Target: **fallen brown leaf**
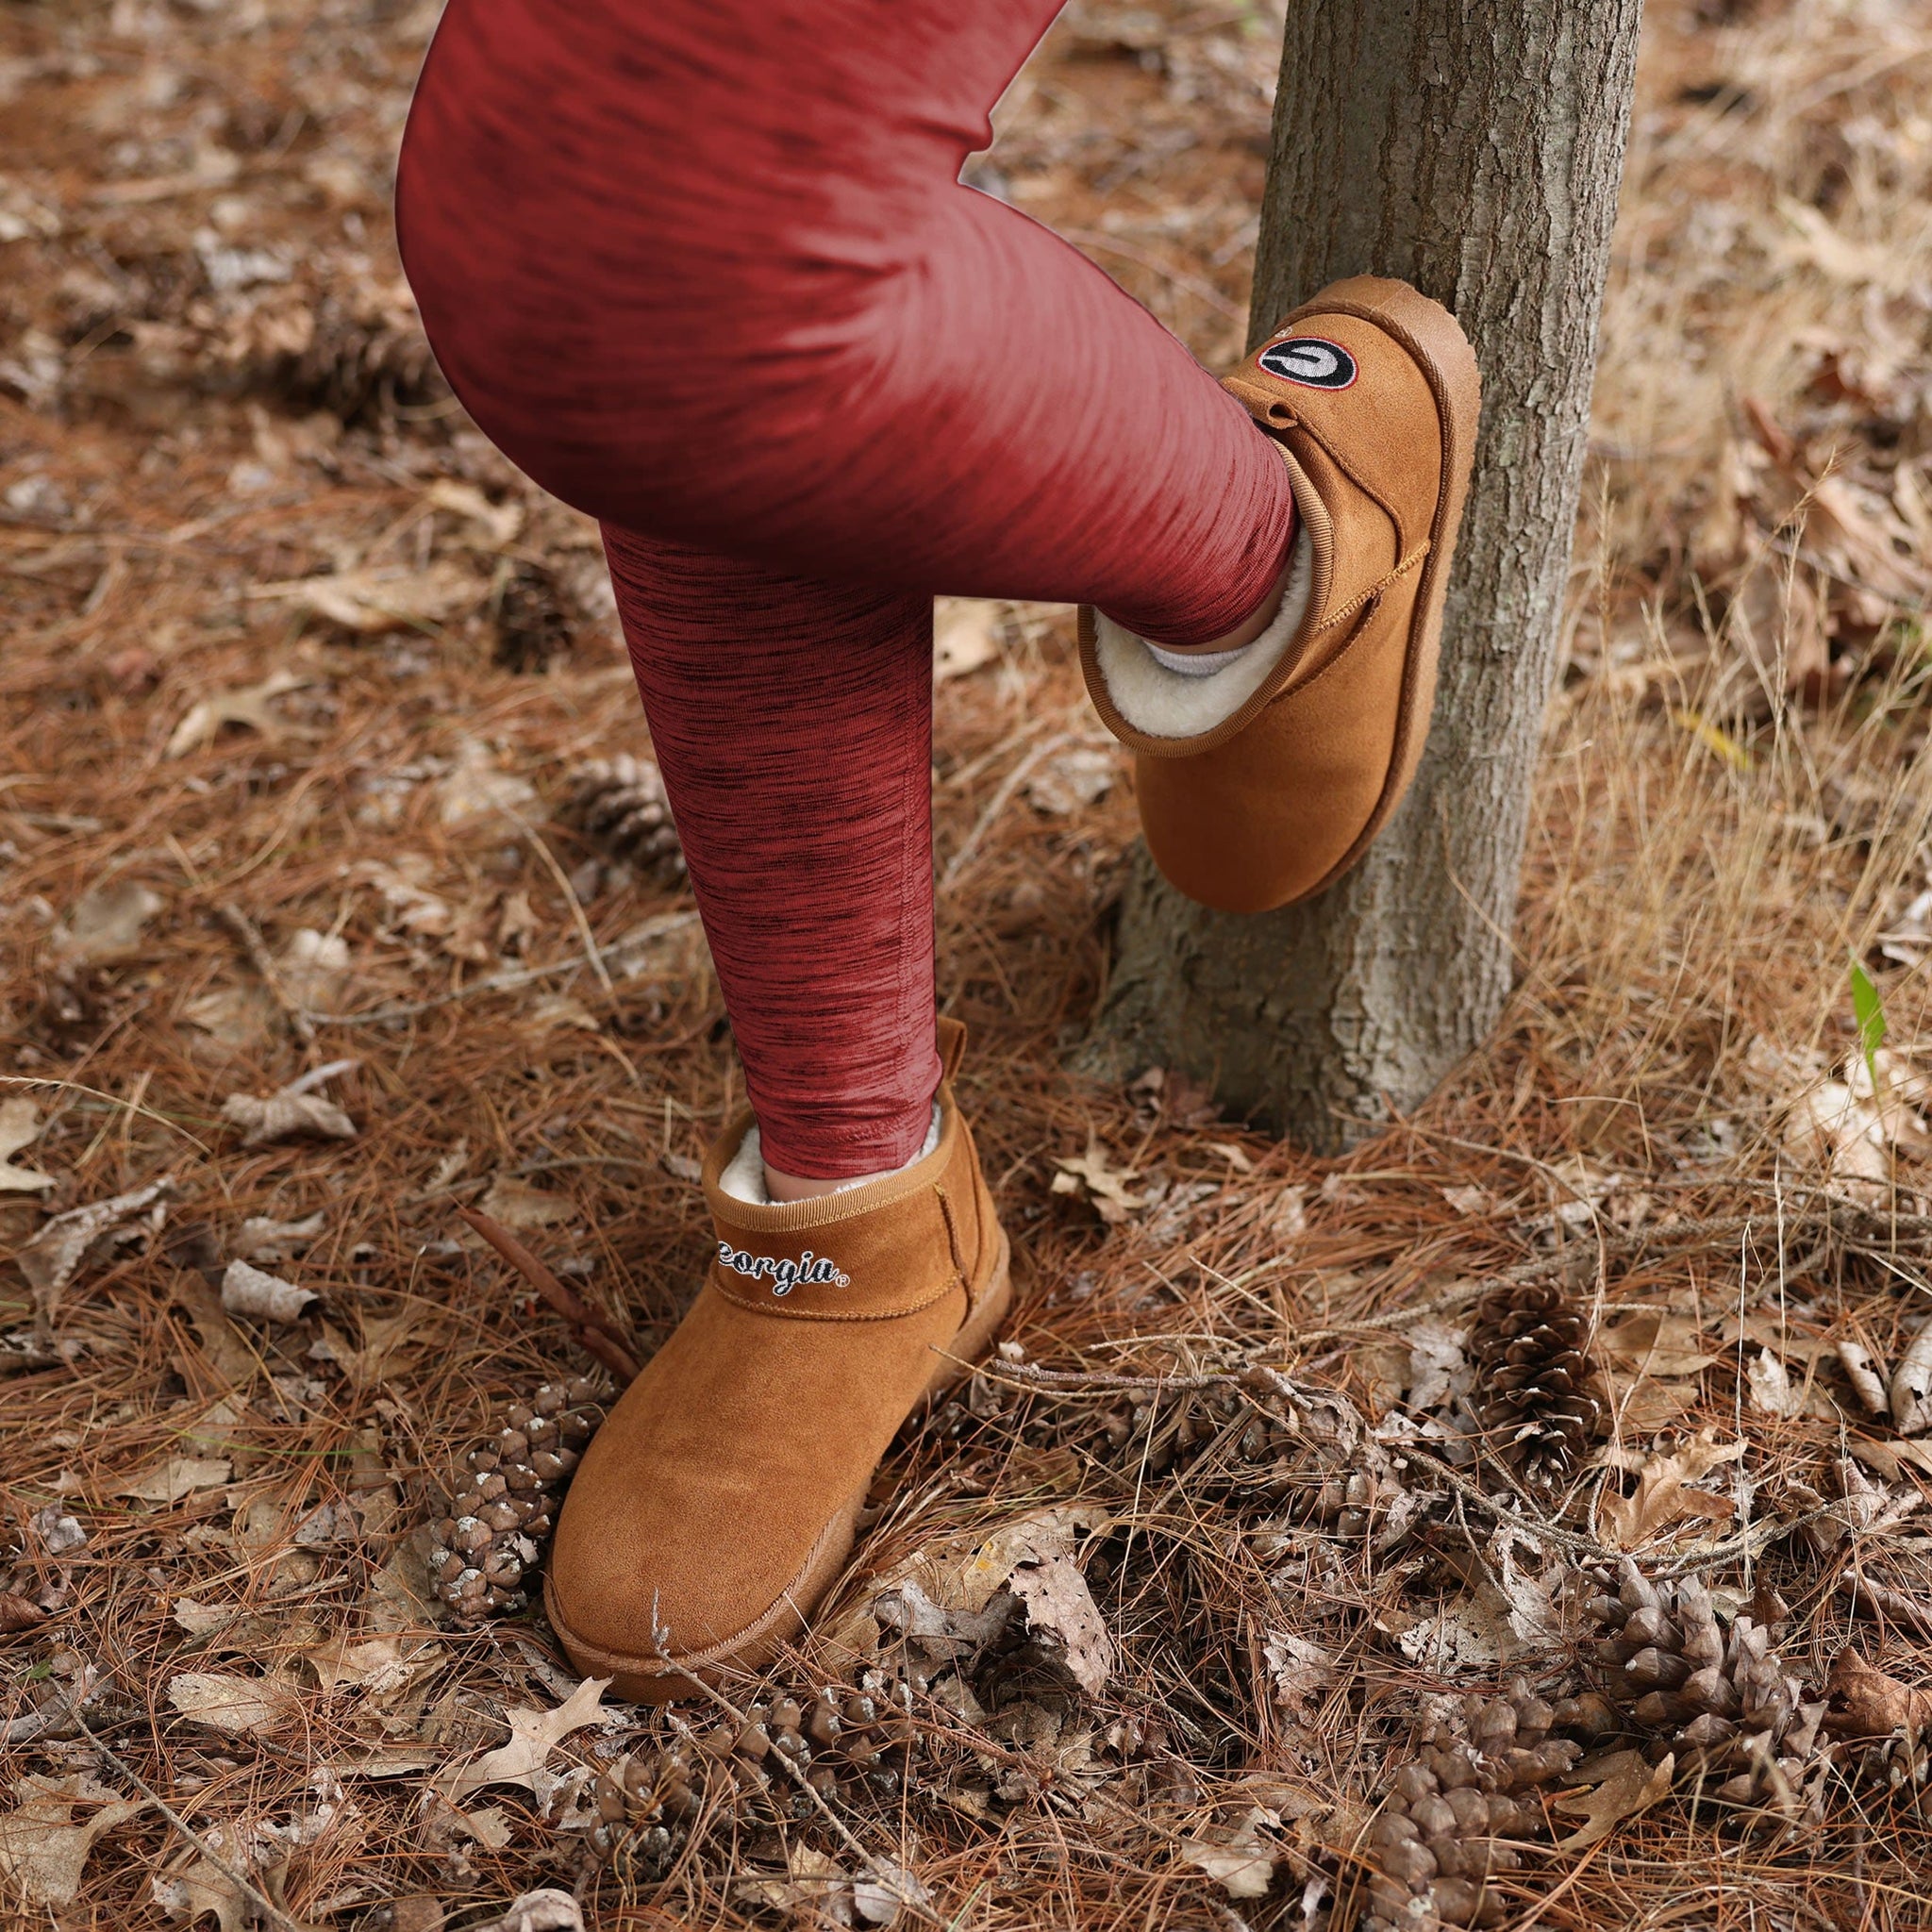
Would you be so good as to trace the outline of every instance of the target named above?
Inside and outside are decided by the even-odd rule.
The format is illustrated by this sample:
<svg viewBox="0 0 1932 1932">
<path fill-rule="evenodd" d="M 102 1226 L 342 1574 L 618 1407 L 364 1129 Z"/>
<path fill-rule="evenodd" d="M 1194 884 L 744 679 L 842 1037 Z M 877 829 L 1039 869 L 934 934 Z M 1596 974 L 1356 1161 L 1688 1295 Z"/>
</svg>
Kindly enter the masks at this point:
<svg viewBox="0 0 1932 1932">
<path fill-rule="evenodd" d="M 60 1292 L 96 1244 L 117 1245 L 159 1228 L 163 1202 L 174 1187 L 172 1176 L 164 1176 L 140 1189 L 50 1218 L 16 1254 L 14 1259 L 34 1292 L 37 1309 L 43 1320 L 50 1318 Z"/>
<path fill-rule="evenodd" d="M 245 1932 L 258 1922 L 254 1904 L 225 1871 L 204 1856 L 179 1873 L 157 1875 L 151 1883 L 155 1901 L 172 1919 L 194 1925 L 209 1914 L 215 1915 L 220 1932 Z"/>
<path fill-rule="evenodd" d="M 566 1195 L 542 1190 L 513 1176 L 498 1175 L 478 1205 L 478 1211 L 512 1229 L 541 1229 L 577 1218 L 579 1210 L 575 1201 Z"/>
<path fill-rule="evenodd" d="M 285 1679 L 223 1673 L 191 1672 L 170 1676 L 167 1686 L 168 1700 L 179 1713 L 192 1723 L 233 1735 L 265 1734 L 291 1723 L 301 1714 L 301 1697 L 295 1687 Z"/>
<path fill-rule="evenodd" d="M 31 1906 L 44 1907 L 71 1905 L 78 1892 L 88 1857 L 97 1838 L 147 1808 L 144 1801 L 127 1801 L 83 1774 L 71 1774 L 61 1780 L 28 1774 L 13 1787 L 22 1802 L 14 1812 L 0 1815 L 0 1873 Z M 72 1822 L 76 1804 L 92 1804 L 100 1807 L 81 1824 Z"/>
<path fill-rule="evenodd" d="M 934 618 L 934 675 L 937 682 L 947 682 L 968 675 L 996 660 L 1000 655 L 1000 606 L 993 600 L 942 597 L 936 600 Z"/>
<path fill-rule="evenodd" d="M 183 717 L 164 748 L 166 757 L 179 758 L 214 742 L 224 728 L 231 724 L 244 726 L 273 741 L 287 735 L 312 736 L 282 720 L 270 708 L 275 699 L 316 682 L 313 678 L 283 668 L 255 685 L 217 692 L 197 702 Z"/>
<path fill-rule="evenodd" d="M 1219 1884 L 1228 1898 L 1256 1900 L 1266 1895 L 1273 1883 L 1278 1849 L 1259 1835 L 1258 1827 L 1271 1821 L 1269 1813 L 1256 1807 L 1234 1825 L 1210 1839 L 1193 1838 L 1182 1841 L 1181 1856 Z"/>
<path fill-rule="evenodd" d="M 1666 1528 L 1690 1517 L 1727 1522 L 1736 1510 L 1732 1499 L 1690 1487 L 1719 1465 L 1742 1458 L 1745 1447 L 1742 1441 L 1719 1444 L 1708 1430 L 1673 1453 L 1651 1456 L 1639 1467 L 1637 1491 L 1629 1499 L 1607 1494 L 1598 1507 L 1598 1533 L 1619 1549 L 1632 1550 L 1641 1547 Z"/>
<path fill-rule="evenodd" d="M 1582 1826 L 1557 1843 L 1558 1851 L 1577 1852 L 1598 1842 L 1623 1822 L 1650 1808 L 1669 1794 L 1674 1767 L 1674 1755 L 1667 1755 L 1654 1767 L 1636 1750 L 1617 1753 L 1599 1767 L 1602 1780 L 1587 1792 L 1554 1800 L 1554 1809 L 1584 1819 Z"/>
<path fill-rule="evenodd" d="M 35 1627 L 43 1621 L 43 1612 L 25 1597 L 12 1591 L 0 1591 L 0 1634 L 16 1634 Z"/>
<path fill-rule="evenodd" d="M 337 1106 L 312 1091 L 358 1064 L 353 1059 L 341 1059 L 312 1070 L 271 1095 L 258 1097 L 239 1093 L 229 1094 L 223 1103 L 222 1119 L 243 1129 L 242 1148 L 253 1148 L 284 1140 L 309 1138 L 345 1141 L 355 1139 L 359 1131 L 354 1120 Z"/>
<path fill-rule="evenodd" d="M 1130 1213 L 1145 1205 L 1143 1196 L 1130 1192 L 1125 1183 L 1136 1177 L 1132 1172 L 1111 1168 L 1108 1151 L 1091 1135 L 1082 1156 L 1058 1158 L 1051 1191 L 1056 1193 L 1080 1195 L 1083 1191 L 1103 1222 L 1114 1225 L 1125 1221 Z"/>
<path fill-rule="evenodd" d="M 222 1280 L 221 1304 L 225 1311 L 286 1324 L 295 1322 L 319 1299 L 314 1291 L 292 1284 L 238 1258 L 230 1262 Z"/>
<path fill-rule="evenodd" d="M 1858 1739 L 1880 1739 L 1902 1730 L 1932 1735 L 1932 1690 L 1911 1686 L 1874 1668 L 1848 1646 L 1835 1660 L 1826 1686 L 1828 1704 L 1824 1725 L 1835 1736 Z"/>
<path fill-rule="evenodd" d="M 352 631 L 368 636 L 404 628 L 429 628 L 478 607 L 489 593 L 488 579 L 441 559 L 419 571 L 401 566 L 380 566 L 338 572 L 303 579 L 260 585 L 249 592 L 252 597 L 290 601 Z"/>
<path fill-rule="evenodd" d="M 231 1480 L 232 1467 L 227 1458 L 175 1457 L 117 1488 L 114 1493 L 168 1507 L 195 1491 L 222 1487 Z"/>
<path fill-rule="evenodd" d="M 33 1101 L 18 1094 L 0 1104 L 0 1191 L 36 1191 L 56 1186 L 55 1177 L 34 1169 L 14 1165 L 11 1157 L 37 1138 L 40 1130 L 39 1109 Z"/>
<path fill-rule="evenodd" d="M 167 906 L 162 895 L 134 880 L 125 878 L 94 888 L 78 900 L 65 919 L 51 934 L 51 947 L 58 958 L 74 963 L 99 964 L 128 958 L 138 954 L 145 928 Z"/>
<path fill-rule="evenodd" d="M 511 1732 L 510 1740 L 465 1767 L 453 1768 L 439 1783 L 446 1795 L 455 1802 L 489 1784 L 512 1784 L 534 1790 L 534 1774 L 545 1767 L 551 1752 L 573 1732 L 604 1720 L 601 1699 L 610 1680 L 590 1678 L 581 1682 L 563 1704 L 550 1710 L 525 1708 L 505 1710 L 504 1717 Z"/>
</svg>

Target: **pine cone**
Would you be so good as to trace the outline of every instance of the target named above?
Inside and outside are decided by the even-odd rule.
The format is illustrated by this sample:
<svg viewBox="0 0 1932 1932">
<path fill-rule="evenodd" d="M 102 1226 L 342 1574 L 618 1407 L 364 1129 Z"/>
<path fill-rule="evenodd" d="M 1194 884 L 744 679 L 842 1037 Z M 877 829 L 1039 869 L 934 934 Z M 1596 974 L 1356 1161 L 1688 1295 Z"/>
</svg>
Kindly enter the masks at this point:
<svg viewBox="0 0 1932 1932">
<path fill-rule="evenodd" d="M 1587 1611 L 1603 1633 L 1594 1649 L 1605 1693 L 1619 1712 L 1649 1737 L 1654 1753 L 1674 1752 L 1677 1776 L 1722 1803 L 1775 1809 L 1790 1817 L 1805 1808 L 1800 1785 L 1817 1757 L 1824 1701 L 1806 1703 L 1801 1680 L 1787 1674 L 1773 1645 L 1782 1631 L 1785 1607 L 1776 1597 L 1757 1606 L 1759 1616 L 1737 1615 L 1726 1637 L 1707 1591 L 1693 1576 L 1653 1584 L 1626 1558 L 1617 1591 L 1590 1598 Z"/>
<path fill-rule="evenodd" d="M 516 673 L 541 673 L 553 660 L 568 656 L 575 624 L 555 573 L 541 565 L 519 561 L 505 578 L 494 611 L 494 662 Z"/>
<path fill-rule="evenodd" d="M 1553 1281 L 1498 1286 L 1478 1304 L 1471 1344 L 1478 1373 L 1476 1394 L 1480 1423 L 1525 1480 L 1547 1488 L 1558 1485 L 1575 1465 L 1586 1443 L 1598 1428 L 1604 1410 L 1601 1384 L 1588 1351 L 1588 1315 L 1561 1284 Z"/>
<path fill-rule="evenodd" d="M 469 1474 L 448 1515 L 436 1525 L 436 1544 L 427 1557 L 434 1588 L 461 1622 L 474 1623 L 520 1610 L 528 1600 L 523 1583 L 538 1558 L 540 1541 L 549 1535 L 561 1491 L 603 1416 L 598 1386 L 586 1377 L 542 1384 L 527 1403 L 510 1403 L 503 1411 L 494 1441 L 472 1450 L 465 1459 Z"/>
<path fill-rule="evenodd" d="M 668 886 L 683 879 L 686 863 L 658 766 L 649 760 L 622 752 L 611 758 L 588 760 L 573 776 L 566 798 L 566 813 L 616 858 L 628 862 Z"/>
<path fill-rule="evenodd" d="M 1028 1438 L 1055 1445 L 1074 1444 L 1087 1457 L 1134 1482 L 1183 1473 L 1195 1489 L 1228 1486 L 1249 1498 L 1277 1502 L 1296 1524 L 1316 1524 L 1354 1541 L 1374 1532 L 1380 1548 L 1391 1545 L 1423 1512 L 1402 1480 L 1401 1464 L 1373 1436 L 1351 1403 L 1332 1391 L 1301 1391 L 1286 1400 L 1266 1371 L 1250 1371 L 1239 1381 L 1089 1407 L 1086 1415 L 1068 1418 L 1068 1404 L 1092 1403 L 1085 1393 L 1057 1397 L 1027 1424 Z M 968 1401 L 976 1414 L 980 1392 L 993 1386 L 982 1376 L 969 1389 Z"/>
<path fill-rule="evenodd" d="M 778 1760 L 788 1758 L 826 1800 L 868 1791 L 889 1801 L 897 1797 L 920 1750 L 920 1732 L 910 1717 L 911 1687 L 901 1679 L 867 1672 L 862 1689 L 778 1695 L 747 1707 L 742 1727 L 724 1721 L 699 1732 L 678 1724 L 679 1737 L 664 1747 L 635 1752 L 600 1776 L 593 1792 L 600 1822 L 591 1831 L 591 1847 L 599 1857 L 619 1854 L 646 1878 L 661 1874 L 707 1809 L 729 1819 L 746 1809 L 758 1821 L 785 1824 L 813 1816 L 817 1809 Z"/>
<path fill-rule="evenodd" d="M 1501 1693 L 1465 1697 L 1460 1721 L 1432 1724 L 1416 1757 L 1397 1770 L 1386 1806 L 1371 1829 L 1366 1853 L 1368 1904 L 1362 1932 L 1432 1932 L 1435 1927 L 1489 1927 L 1507 1922 L 1512 1906 L 1487 1884 L 1492 1874 L 1517 1870 L 1523 1861 L 1515 1842 L 1545 1836 L 1544 1812 L 1533 1794 L 1566 1778 L 1583 1754 L 1575 1742 L 1550 1735 L 1558 1712 L 1519 1678 Z"/>
</svg>

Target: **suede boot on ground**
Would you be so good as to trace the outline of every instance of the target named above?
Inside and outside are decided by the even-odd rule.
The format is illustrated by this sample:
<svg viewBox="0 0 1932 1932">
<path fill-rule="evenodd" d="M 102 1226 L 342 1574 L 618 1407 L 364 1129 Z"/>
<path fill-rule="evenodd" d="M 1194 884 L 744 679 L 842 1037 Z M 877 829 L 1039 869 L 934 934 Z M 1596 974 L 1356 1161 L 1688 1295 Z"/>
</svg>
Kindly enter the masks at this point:
<svg viewBox="0 0 1932 1932">
<path fill-rule="evenodd" d="M 1225 384 L 1281 449 L 1297 503 L 1298 528 L 1282 610 L 1260 639 L 1202 675 L 1165 667 L 1145 641 L 1089 608 L 1080 612 L 1081 658 L 1090 691 L 1107 727 L 1136 751 L 1139 806 L 1149 848 L 1161 872 L 1183 892 L 1210 908 L 1244 913 L 1270 909 L 1321 891 L 1355 863 L 1406 791 L 1426 737 L 1433 699 L 1445 585 L 1465 497 L 1479 405 L 1479 377 L 1468 342 L 1448 312 L 1404 283 L 1362 275 L 1336 283 L 1298 309 Z"/>
<path fill-rule="evenodd" d="M 936 1145 L 907 1168 L 852 1190 L 789 1205 L 753 1205 L 726 1170 L 758 1171 L 747 1112 L 709 1150 L 702 1180 L 716 1225 L 717 1250 L 696 1302 L 595 1435 L 571 1485 L 552 1547 L 544 1593 L 549 1619 L 574 1662 L 588 1674 L 615 1677 L 619 1695 L 654 1702 L 695 1693 L 693 1676 L 715 1682 L 722 1669 L 757 1670 L 800 1632 L 847 1559 L 874 1470 L 903 1421 L 985 1352 L 1009 1303 L 1008 1251 L 951 1086 L 965 1030 L 943 1022 Z"/>
</svg>

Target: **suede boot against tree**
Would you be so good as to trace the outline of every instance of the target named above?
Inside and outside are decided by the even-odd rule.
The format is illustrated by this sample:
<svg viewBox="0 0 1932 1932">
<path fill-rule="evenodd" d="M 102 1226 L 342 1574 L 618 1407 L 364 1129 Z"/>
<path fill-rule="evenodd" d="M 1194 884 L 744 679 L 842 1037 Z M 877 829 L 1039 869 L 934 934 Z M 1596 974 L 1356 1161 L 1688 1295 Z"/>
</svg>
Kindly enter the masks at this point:
<svg viewBox="0 0 1932 1932">
<path fill-rule="evenodd" d="M 722 1667 L 758 1670 L 801 1630 L 846 1560 L 875 1466 L 907 1416 L 963 1375 L 988 1345 L 1009 1303 L 1008 1249 L 951 1087 L 965 1029 L 941 1022 L 941 1083 L 936 1105 L 935 1144 L 905 1169 L 841 1192 L 791 1204 L 754 1205 L 763 1189 L 751 1114 L 742 1115 L 709 1150 L 702 1178 L 716 1227 L 716 1252 L 696 1302 L 592 1438 L 568 1492 L 553 1544 L 544 1593 L 549 1619 L 573 1660 L 587 1674 L 614 1677 L 619 1695 L 655 1702 L 694 1693 L 693 1675 L 714 1682 Z"/>
<path fill-rule="evenodd" d="M 1225 384 L 1280 447 L 1295 495 L 1300 520 L 1283 607 L 1266 633 L 1243 650 L 1201 658 L 1158 649 L 1089 608 L 1080 612 L 1080 654 L 1090 691 L 1106 725 L 1136 752 L 1139 805 L 1149 849 L 1163 874 L 1185 894 L 1211 908 L 1242 913 L 1267 910 L 1319 892 L 1355 863 L 1406 791 L 1426 737 L 1433 699 L 1445 585 L 1466 493 L 1481 390 L 1473 352 L 1449 312 L 1404 283 L 1362 275 L 1335 283 L 1295 312 Z"/>
</svg>

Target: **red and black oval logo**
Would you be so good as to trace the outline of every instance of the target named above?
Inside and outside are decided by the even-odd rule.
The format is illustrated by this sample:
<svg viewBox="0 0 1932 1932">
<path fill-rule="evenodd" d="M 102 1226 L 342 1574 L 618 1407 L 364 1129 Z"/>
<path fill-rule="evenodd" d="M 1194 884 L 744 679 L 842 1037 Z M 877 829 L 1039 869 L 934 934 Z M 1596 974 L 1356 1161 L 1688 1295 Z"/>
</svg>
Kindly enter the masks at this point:
<svg viewBox="0 0 1932 1932">
<path fill-rule="evenodd" d="M 1310 336 L 1289 337 L 1267 345 L 1257 358 L 1257 367 L 1268 374 L 1301 386 L 1326 391 L 1345 390 L 1357 380 L 1357 365 L 1349 351 L 1330 340 Z"/>
</svg>

